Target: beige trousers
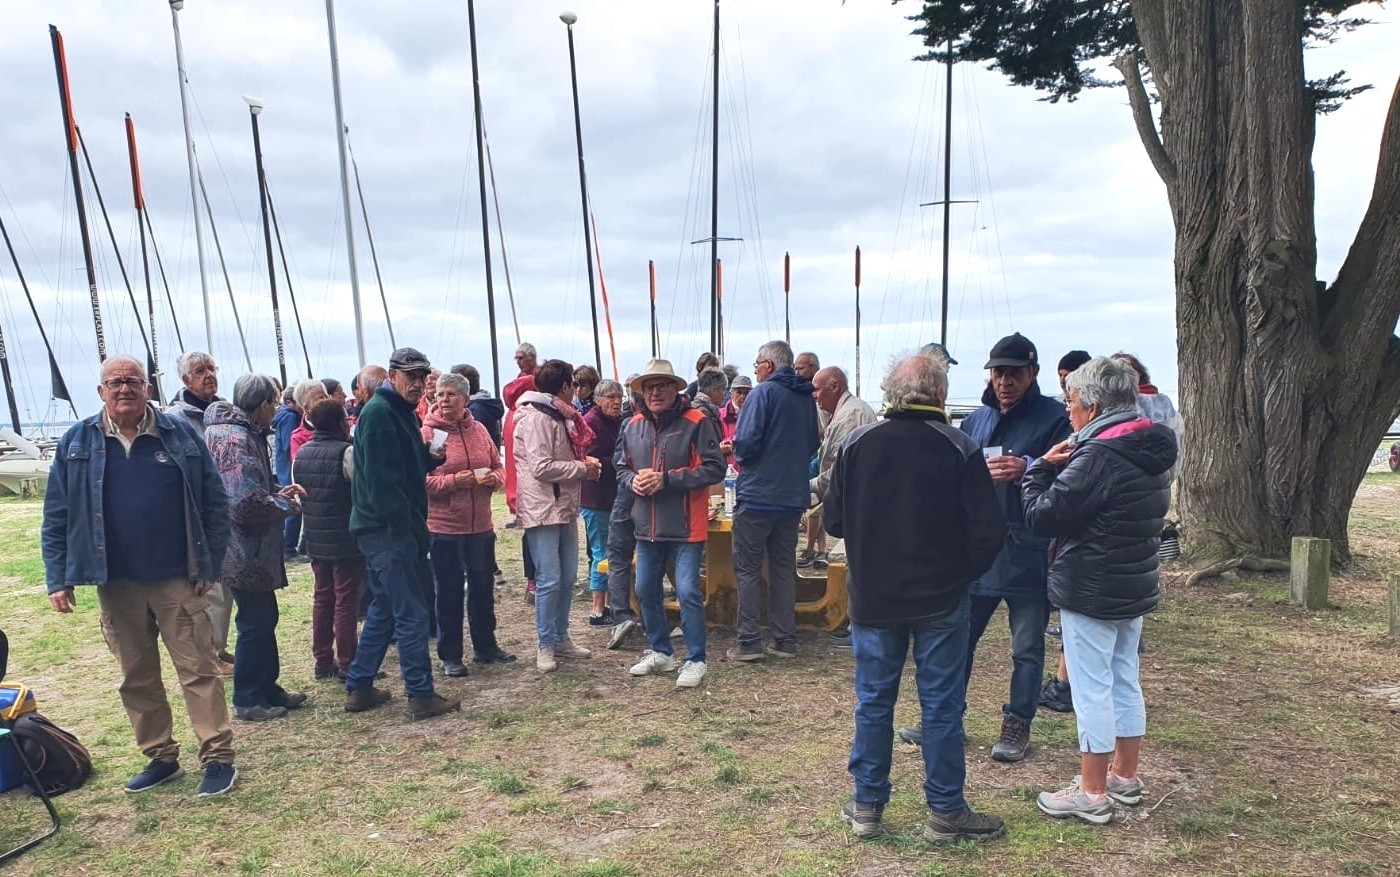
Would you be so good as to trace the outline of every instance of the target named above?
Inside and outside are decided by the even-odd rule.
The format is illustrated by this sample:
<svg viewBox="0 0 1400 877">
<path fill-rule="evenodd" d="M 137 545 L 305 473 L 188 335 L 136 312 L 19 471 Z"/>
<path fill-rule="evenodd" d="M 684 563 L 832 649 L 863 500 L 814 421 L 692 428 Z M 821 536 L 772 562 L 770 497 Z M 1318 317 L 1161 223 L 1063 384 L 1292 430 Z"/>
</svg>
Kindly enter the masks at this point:
<svg viewBox="0 0 1400 877">
<path fill-rule="evenodd" d="M 112 581 L 97 588 L 104 636 L 123 673 L 119 692 L 140 749 L 151 760 L 177 760 L 180 748 L 173 736 L 172 714 L 163 681 L 158 640 L 162 640 L 176 670 L 192 726 L 199 743 L 199 762 L 234 763 L 233 737 L 224 686 L 214 651 L 208 647 L 212 637 L 205 596 L 196 596 L 189 579 L 178 578 L 157 582 Z"/>
<path fill-rule="evenodd" d="M 228 588 L 216 582 L 206 595 L 207 607 L 206 612 L 209 618 L 214 648 L 216 655 L 228 651 L 230 625 L 233 611 L 233 603 L 232 596 Z"/>
</svg>

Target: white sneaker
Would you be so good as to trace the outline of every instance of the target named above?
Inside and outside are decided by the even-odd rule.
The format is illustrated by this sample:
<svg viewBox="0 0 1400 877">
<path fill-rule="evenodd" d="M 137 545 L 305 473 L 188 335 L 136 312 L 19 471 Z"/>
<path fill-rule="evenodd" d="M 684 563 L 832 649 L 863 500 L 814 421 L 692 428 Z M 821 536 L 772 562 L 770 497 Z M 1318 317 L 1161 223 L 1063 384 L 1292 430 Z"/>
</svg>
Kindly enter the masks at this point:
<svg viewBox="0 0 1400 877">
<path fill-rule="evenodd" d="M 677 679 L 676 688 L 694 688 L 699 686 L 706 673 L 706 664 L 702 661 L 692 661 L 686 660 L 683 665 Z"/>
<path fill-rule="evenodd" d="M 589 649 L 578 646 L 571 639 L 566 637 L 562 642 L 556 644 L 553 651 L 557 657 L 570 658 L 590 658 L 592 653 Z"/>
<path fill-rule="evenodd" d="M 673 672 L 681 665 L 672 656 L 648 650 L 637 663 L 630 668 L 630 674 L 639 677 L 651 674 L 661 674 Z"/>
<path fill-rule="evenodd" d="M 547 673 L 557 670 L 557 663 L 555 657 L 555 650 L 552 648 L 539 648 L 537 652 L 537 669 L 541 672 Z"/>
</svg>

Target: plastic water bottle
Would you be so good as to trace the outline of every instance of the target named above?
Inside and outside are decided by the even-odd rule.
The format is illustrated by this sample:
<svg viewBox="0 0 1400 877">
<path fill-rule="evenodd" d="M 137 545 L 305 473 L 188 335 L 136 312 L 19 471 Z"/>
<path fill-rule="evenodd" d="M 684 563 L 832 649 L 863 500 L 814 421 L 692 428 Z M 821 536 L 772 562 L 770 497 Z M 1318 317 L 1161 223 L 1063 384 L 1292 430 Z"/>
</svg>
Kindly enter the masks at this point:
<svg viewBox="0 0 1400 877">
<path fill-rule="evenodd" d="M 724 518 L 733 518 L 736 502 L 736 492 L 737 472 L 732 464 L 727 467 L 724 482 Z"/>
</svg>

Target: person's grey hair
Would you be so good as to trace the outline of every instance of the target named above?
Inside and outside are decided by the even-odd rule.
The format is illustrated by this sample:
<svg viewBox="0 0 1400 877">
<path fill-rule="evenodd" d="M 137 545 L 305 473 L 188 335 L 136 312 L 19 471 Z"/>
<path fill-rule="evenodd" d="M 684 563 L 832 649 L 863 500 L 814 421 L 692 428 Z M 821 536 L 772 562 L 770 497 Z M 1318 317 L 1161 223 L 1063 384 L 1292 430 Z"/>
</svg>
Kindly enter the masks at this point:
<svg viewBox="0 0 1400 877">
<path fill-rule="evenodd" d="M 893 363 L 882 384 L 882 389 L 887 407 L 891 409 L 900 409 L 915 405 L 943 406 L 946 400 L 948 386 L 947 365 L 937 358 L 919 354 L 902 356 Z"/>
<path fill-rule="evenodd" d="M 146 366 L 141 360 L 134 356 L 126 354 L 117 354 L 109 357 L 99 365 L 99 383 L 104 381 L 109 368 L 119 362 L 134 364 L 140 371 L 143 378 L 149 381 L 149 377 L 147 373 Z"/>
<path fill-rule="evenodd" d="M 793 367 L 794 357 L 792 349 L 787 342 L 780 340 L 773 340 L 762 345 L 759 349 L 756 358 L 760 360 L 770 360 L 773 364 L 775 369 L 789 368 Z"/>
<path fill-rule="evenodd" d="M 387 371 L 381 366 L 372 364 L 364 366 L 359 374 L 358 386 L 364 388 L 366 392 L 373 393 L 383 386 L 387 378 Z"/>
<path fill-rule="evenodd" d="M 740 373 L 738 366 L 732 363 L 722 365 L 721 370 L 725 374 L 727 381 L 731 383 Z"/>
<path fill-rule="evenodd" d="M 1067 395 L 1070 390 L 1076 391 L 1081 405 L 1085 408 L 1098 404 L 1101 414 L 1136 409 L 1138 394 L 1138 373 L 1130 363 L 1118 359 L 1100 356 L 1094 358 L 1066 376 L 1065 385 Z"/>
<path fill-rule="evenodd" d="M 263 404 L 276 402 L 280 394 L 276 380 L 268 375 L 250 373 L 239 377 L 235 383 L 232 396 L 232 402 L 238 408 L 250 414 Z"/>
<path fill-rule="evenodd" d="M 308 400 L 313 392 L 319 391 L 324 395 L 328 396 L 321 381 L 316 379 L 308 379 L 298 382 L 293 389 L 293 397 L 298 407 L 305 411 L 308 407 Z"/>
<path fill-rule="evenodd" d="M 467 379 L 461 375 L 451 372 L 439 375 L 436 387 L 438 392 L 449 389 L 459 393 L 465 399 L 470 397 L 470 385 Z"/>
<path fill-rule="evenodd" d="M 295 387 L 293 386 L 288 386 L 281 391 L 281 399 L 282 403 L 295 403 L 295 398 L 294 393 Z"/>
<path fill-rule="evenodd" d="M 178 376 L 183 380 L 191 376 L 196 368 L 202 365 L 216 366 L 214 358 L 208 353 L 196 350 L 187 352 L 181 355 L 177 362 Z"/>
<path fill-rule="evenodd" d="M 623 397 L 624 393 L 622 385 L 617 381 L 610 379 L 603 379 L 598 384 L 594 391 L 595 398 L 614 394 Z"/>
<path fill-rule="evenodd" d="M 698 375 L 697 382 L 697 392 L 703 394 L 715 391 L 724 391 L 728 385 L 728 380 L 723 371 L 717 368 L 707 368 Z"/>
<path fill-rule="evenodd" d="M 821 369 L 821 364 L 817 353 L 806 351 L 798 354 L 798 358 L 803 356 L 810 357 L 814 366 Z"/>
<path fill-rule="evenodd" d="M 528 356 L 538 358 L 537 352 L 535 346 L 530 343 L 526 342 L 518 345 L 515 352 L 518 356 L 522 354 Z"/>
</svg>

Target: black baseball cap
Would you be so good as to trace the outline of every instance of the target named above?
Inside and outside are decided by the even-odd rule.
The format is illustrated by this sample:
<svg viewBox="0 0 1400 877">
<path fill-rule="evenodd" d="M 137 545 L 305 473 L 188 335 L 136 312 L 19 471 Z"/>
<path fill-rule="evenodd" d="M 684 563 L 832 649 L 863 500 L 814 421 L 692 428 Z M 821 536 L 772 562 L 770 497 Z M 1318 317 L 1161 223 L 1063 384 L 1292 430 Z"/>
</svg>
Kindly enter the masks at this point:
<svg viewBox="0 0 1400 877">
<path fill-rule="evenodd" d="M 1082 350 L 1072 350 L 1066 354 L 1059 360 L 1058 369 L 1068 372 L 1072 372 L 1091 360 L 1092 356 L 1086 351 Z"/>
<path fill-rule="evenodd" d="M 989 359 L 983 368 L 990 369 L 997 367 L 1022 367 L 1039 365 L 1036 347 L 1029 339 L 1017 332 L 1000 340 L 993 346 Z"/>
<path fill-rule="evenodd" d="M 389 361 L 389 369 L 396 371 L 405 372 L 422 371 L 426 372 L 431 370 L 431 364 L 425 355 L 416 349 L 407 347 L 395 350 L 391 355 Z"/>
<path fill-rule="evenodd" d="M 952 357 L 944 345 L 938 342 L 931 342 L 924 345 L 920 348 L 920 353 L 927 355 L 938 356 L 943 358 L 950 365 L 958 365 L 958 361 Z"/>
</svg>

